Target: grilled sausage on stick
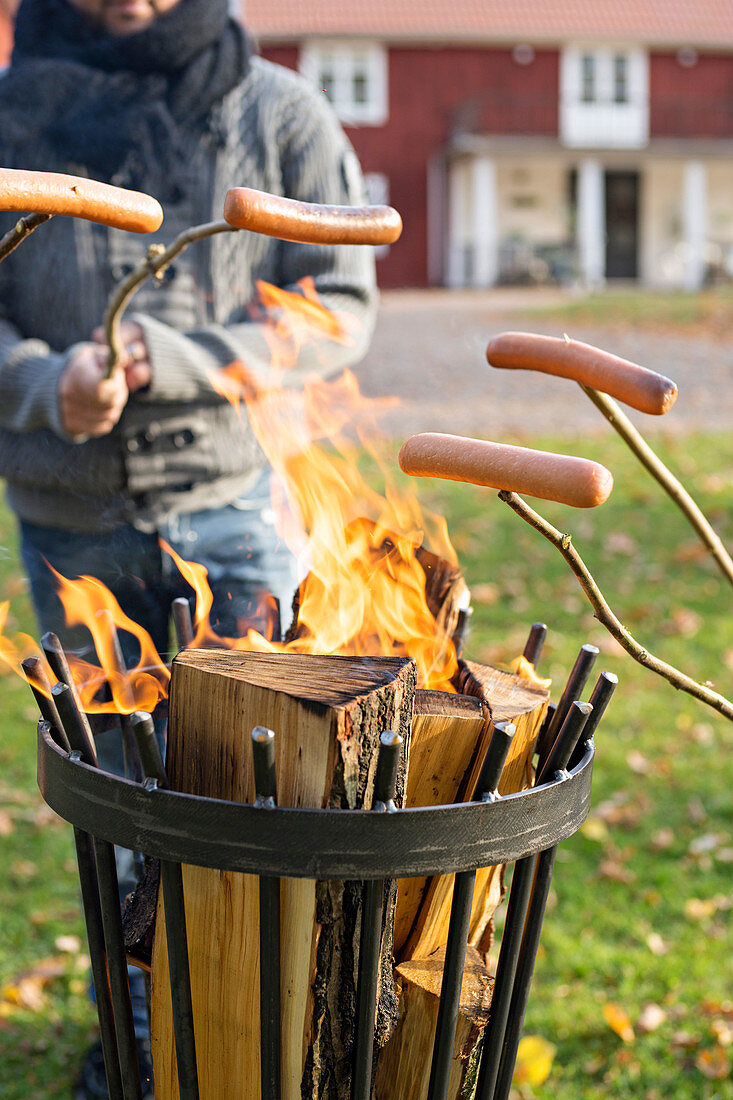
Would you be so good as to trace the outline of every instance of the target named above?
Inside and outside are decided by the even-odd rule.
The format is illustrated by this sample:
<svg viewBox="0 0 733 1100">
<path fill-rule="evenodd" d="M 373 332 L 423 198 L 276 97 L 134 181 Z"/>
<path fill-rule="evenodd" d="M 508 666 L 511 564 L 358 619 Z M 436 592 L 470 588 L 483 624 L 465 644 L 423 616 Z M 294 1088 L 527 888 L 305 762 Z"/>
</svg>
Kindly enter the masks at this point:
<svg viewBox="0 0 733 1100">
<path fill-rule="evenodd" d="M 293 242 L 329 245 L 362 244 L 375 245 L 391 244 L 399 238 L 402 230 L 402 221 L 397 211 L 387 206 L 367 206 L 363 207 L 331 206 L 299 201 L 248 188 L 243 187 L 230 189 L 225 197 L 224 218 L 229 224 L 235 227 Z"/>
<path fill-rule="evenodd" d="M 585 386 L 600 390 L 642 412 L 660 416 L 670 410 L 677 397 L 677 386 L 673 381 L 655 372 L 585 343 L 565 338 L 557 338 L 521 332 L 505 332 L 493 338 L 488 345 L 486 356 L 490 365 L 500 368 L 533 370 L 574 380 Z"/>
<path fill-rule="evenodd" d="M 1 168 L 0 173 L 0 210 L 30 212 L 49 215 L 68 215 L 139 233 L 153 232 L 159 228 L 163 219 L 163 211 L 156 199 L 146 194 L 124 189 L 85 178 L 55 173 Z"/>
<path fill-rule="evenodd" d="M 607 499 L 613 486 L 613 475 L 601 464 L 585 459 L 492 442 L 435 433 L 424 433 L 413 436 L 404 443 L 399 455 L 399 464 L 404 472 L 413 476 L 436 477 L 520 493 L 584 508 L 597 506 Z"/>
</svg>

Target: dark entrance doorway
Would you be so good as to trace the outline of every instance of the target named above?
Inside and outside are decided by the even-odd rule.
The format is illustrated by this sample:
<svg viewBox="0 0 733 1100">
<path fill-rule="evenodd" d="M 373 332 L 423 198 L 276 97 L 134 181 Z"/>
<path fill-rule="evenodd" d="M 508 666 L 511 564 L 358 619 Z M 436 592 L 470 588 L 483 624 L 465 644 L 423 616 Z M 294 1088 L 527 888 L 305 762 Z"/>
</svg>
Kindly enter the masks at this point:
<svg viewBox="0 0 733 1100">
<path fill-rule="evenodd" d="M 610 171 L 605 173 L 606 264 L 606 278 L 634 279 L 638 278 L 638 217 L 639 195 L 639 173 L 632 171 Z"/>
</svg>

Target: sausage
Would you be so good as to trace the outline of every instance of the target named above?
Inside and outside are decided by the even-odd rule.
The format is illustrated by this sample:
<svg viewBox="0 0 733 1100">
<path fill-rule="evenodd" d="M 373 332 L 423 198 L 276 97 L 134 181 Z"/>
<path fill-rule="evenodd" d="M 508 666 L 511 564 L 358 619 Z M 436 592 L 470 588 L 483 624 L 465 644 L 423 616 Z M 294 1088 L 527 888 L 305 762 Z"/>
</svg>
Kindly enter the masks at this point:
<svg viewBox="0 0 733 1100">
<path fill-rule="evenodd" d="M 644 413 L 661 415 L 669 411 L 676 399 L 678 391 L 675 383 L 662 375 L 587 344 L 574 340 L 517 332 L 505 332 L 493 338 L 488 345 L 486 356 L 490 365 L 500 368 L 537 370 L 544 373 L 571 379 L 601 391 Z"/>
<path fill-rule="evenodd" d="M 153 232 L 159 228 L 163 220 L 163 211 L 157 200 L 146 194 L 120 188 L 89 179 L 62 174 L 0 168 L 0 209 L 26 213 L 35 212 L 53 215 L 69 215 L 114 227 L 140 233 Z"/>
<path fill-rule="evenodd" d="M 423 433 L 406 440 L 399 454 L 400 467 L 405 473 L 415 476 L 436 477 L 522 493 L 583 508 L 594 507 L 607 500 L 613 486 L 613 475 L 601 464 L 586 459 L 493 442 L 435 433 Z"/>
<path fill-rule="evenodd" d="M 391 244 L 399 238 L 402 230 L 402 221 L 397 211 L 387 206 L 368 206 L 362 207 L 332 206 L 303 202 L 244 187 L 230 189 L 225 197 L 224 218 L 232 226 L 293 242 L 331 245 L 354 244 L 377 245 Z"/>
</svg>

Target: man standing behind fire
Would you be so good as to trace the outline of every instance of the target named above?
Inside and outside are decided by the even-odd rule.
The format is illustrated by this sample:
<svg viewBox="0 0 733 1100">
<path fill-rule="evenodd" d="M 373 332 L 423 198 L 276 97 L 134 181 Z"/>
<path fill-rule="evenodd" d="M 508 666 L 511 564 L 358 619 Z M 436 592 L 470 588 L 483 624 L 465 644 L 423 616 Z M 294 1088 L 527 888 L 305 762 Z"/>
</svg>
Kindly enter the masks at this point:
<svg viewBox="0 0 733 1100">
<path fill-rule="evenodd" d="M 66 577 L 90 573 L 111 589 L 127 614 L 146 627 L 162 654 L 168 649 L 170 601 L 190 591 L 158 544 L 161 536 L 184 558 L 205 564 L 215 599 L 211 623 L 224 636 L 264 627 L 265 592 L 273 592 L 287 609 L 295 583 L 293 561 L 274 533 L 269 470 L 246 419 L 212 387 L 212 374 L 237 359 L 257 381 L 268 381 L 270 363 L 263 311 L 252 310 L 258 279 L 293 290 L 309 277 L 325 306 L 353 318 L 352 343 L 305 347 L 284 382 L 295 386 L 310 370 L 334 371 L 363 355 L 372 327 L 375 295 L 372 250 L 295 245 L 244 232 L 221 234 L 193 246 L 176 260 L 163 287 L 145 286 L 123 326 L 126 355 L 111 379 L 104 379 L 106 354 L 97 332 L 110 291 L 143 257 L 149 241 L 76 219 L 54 218 L 30 238 L 0 267 L 0 472 L 21 527 L 22 550 L 41 627 L 59 633 L 67 644 L 81 649 L 89 641 L 66 628 L 48 562 Z M 0 81 L 0 163 L 9 167 L 68 172 L 147 192 L 162 201 L 166 220 L 156 239 L 167 243 L 188 226 L 220 219 L 226 189 L 240 184 L 310 202 L 362 203 L 359 165 L 323 97 L 296 75 L 253 56 L 248 36 L 229 16 L 227 0 L 21 0 L 12 65 Z M 106 1096 L 98 1054 L 87 1063 L 77 1096 Z M 103 766 L 120 769 L 116 733 L 97 738 Z M 138 1036 L 146 1035 L 143 990 L 133 989 Z"/>
</svg>

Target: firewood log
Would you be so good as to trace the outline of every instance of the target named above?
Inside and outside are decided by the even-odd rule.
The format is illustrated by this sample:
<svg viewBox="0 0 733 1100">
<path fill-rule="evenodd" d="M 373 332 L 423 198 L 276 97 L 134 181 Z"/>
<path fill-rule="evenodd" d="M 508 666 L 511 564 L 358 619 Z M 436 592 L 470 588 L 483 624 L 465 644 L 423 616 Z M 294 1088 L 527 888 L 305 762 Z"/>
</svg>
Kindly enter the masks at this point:
<svg viewBox="0 0 733 1100">
<path fill-rule="evenodd" d="M 410 763 L 407 781 L 406 806 L 411 807 L 448 804 L 455 801 L 490 718 L 487 709 L 480 699 L 467 695 L 434 691 L 417 690 L 412 728 Z M 410 933 L 430 879 L 422 877 L 398 880 L 394 938 L 394 953 L 398 957 Z"/>
<path fill-rule="evenodd" d="M 279 805 L 309 807 L 370 808 L 380 733 L 387 727 L 401 733 L 408 749 L 415 687 L 415 664 L 402 658 L 360 658 L 187 649 L 173 661 L 167 767 L 173 789 L 247 803 L 254 799 L 250 730 L 259 724 L 275 730 Z M 361 891 L 360 885 L 283 879 L 281 901 L 282 1097 L 286 1100 L 320 1096 L 349 1097 L 353 1019 L 347 1007 L 354 1003 Z M 258 879 L 252 876 L 184 866 L 184 883 L 201 1100 L 218 1100 L 232 1093 L 253 1100 L 260 1096 L 259 1033 Z M 178 1098 L 164 923 L 159 911 L 152 966 L 152 1040 L 157 1097 Z M 398 1008 L 392 977 L 391 937 L 395 890 L 386 914 L 377 1029 L 383 1040 L 395 1024 Z M 404 803 L 405 773 L 404 763 L 395 800 Z"/>
<path fill-rule="evenodd" d="M 381 1053 L 375 1083 L 375 1100 L 424 1100 L 427 1094 L 431 1065 L 431 1054 L 436 1026 L 445 950 L 441 948 L 428 959 L 405 962 L 398 966 L 396 972 L 401 988 L 401 1003 L 400 1018 L 394 1036 Z M 478 952 L 469 945 L 466 958 L 447 1100 L 459 1100 L 476 1069 L 477 1045 L 488 1018 L 492 982 Z"/>
<path fill-rule="evenodd" d="M 532 778 L 531 760 L 535 741 L 546 711 L 549 699 L 547 691 L 531 684 L 515 675 L 469 661 L 462 661 L 458 684 L 461 692 L 474 697 L 480 702 L 486 718 L 474 747 L 474 752 L 457 788 L 451 792 L 446 788 L 441 795 L 442 801 L 468 801 L 480 794 L 476 788 L 495 721 L 512 721 L 516 730 L 498 789 L 503 794 L 518 791 L 530 785 Z M 453 886 L 452 875 L 432 878 L 423 894 L 419 910 L 401 954 L 402 959 L 425 959 L 446 943 Z M 485 952 L 490 945 L 492 916 L 502 896 L 501 868 L 484 868 L 477 872 L 470 928 L 470 942 Z M 411 745 L 410 768 L 420 768 L 422 730 L 431 724 L 424 721 L 418 726 Z M 448 753 L 452 752 L 453 732 L 446 731 L 445 748 Z M 397 916 L 401 932 L 407 919 L 402 911 Z"/>
</svg>

